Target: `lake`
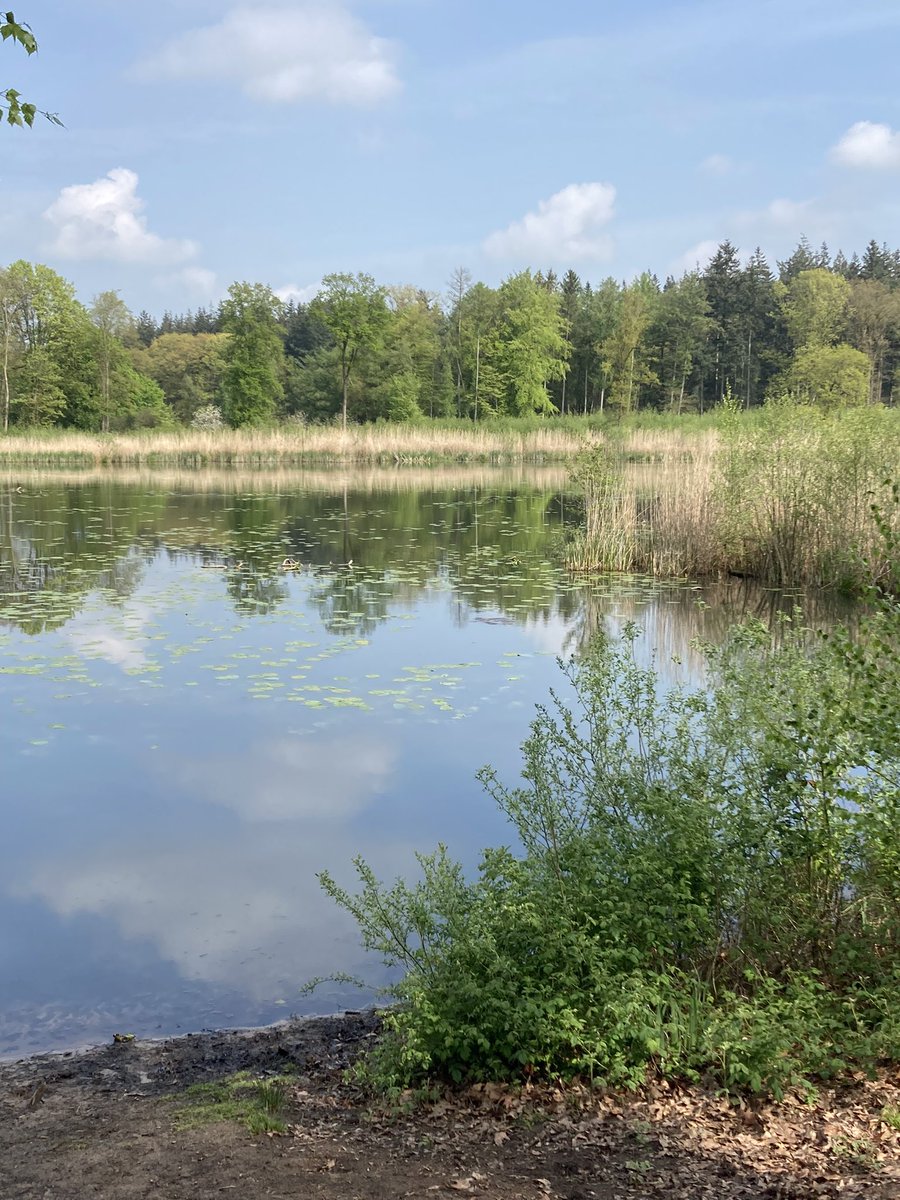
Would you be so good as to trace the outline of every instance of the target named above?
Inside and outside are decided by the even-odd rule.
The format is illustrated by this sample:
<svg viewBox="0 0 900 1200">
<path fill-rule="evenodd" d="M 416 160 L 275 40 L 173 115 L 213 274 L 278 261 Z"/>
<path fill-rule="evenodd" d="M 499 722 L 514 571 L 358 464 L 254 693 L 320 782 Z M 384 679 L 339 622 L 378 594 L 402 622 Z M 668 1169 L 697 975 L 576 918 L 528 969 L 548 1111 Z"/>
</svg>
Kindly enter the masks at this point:
<svg viewBox="0 0 900 1200">
<path fill-rule="evenodd" d="M 332 1011 L 369 1002 L 373 994 L 331 983 L 306 996 L 301 986 L 312 977 L 347 971 L 383 983 L 383 969 L 360 952 L 354 928 L 320 891 L 315 874 L 326 867 L 341 882 L 352 883 L 351 858 L 361 852 L 383 876 L 412 873 L 416 854 L 442 841 L 471 869 L 485 845 L 510 841 L 510 831 L 474 777 L 487 762 L 511 781 L 535 705 L 564 683 L 556 659 L 577 652 L 595 631 L 640 622 L 644 655 L 655 649 L 666 672 L 702 670 L 692 639 L 717 640 L 730 621 L 751 613 L 769 618 L 794 600 L 740 583 L 701 587 L 632 578 L 571 579 L 558 565 L 559 540 L 576 512 L 563 469 L 361 470 L 276 473 L 9 473 L 0 486 L 0 1058 L 109 1040 L 115 1031 L 149 1035 L 270 1022 L 292 1013 Z"/>
</svg>

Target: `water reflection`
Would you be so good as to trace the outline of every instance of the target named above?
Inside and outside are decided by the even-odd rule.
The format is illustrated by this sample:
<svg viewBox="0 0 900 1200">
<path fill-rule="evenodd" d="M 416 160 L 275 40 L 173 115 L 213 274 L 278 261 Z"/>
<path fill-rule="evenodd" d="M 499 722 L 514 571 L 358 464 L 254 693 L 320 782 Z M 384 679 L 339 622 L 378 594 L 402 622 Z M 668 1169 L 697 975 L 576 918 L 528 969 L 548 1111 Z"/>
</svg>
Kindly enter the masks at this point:
<svg viewBox="0 0 900 1200">
<path fill-rule="evenodd" d="M 716 641 L 734 618 L 750 614 L 769 620 L 796 600 L 738 582 L 700 588 L 635 579 L 570 580 L 557 566 L 553 548 L 569 509 L 558 472 L 514 479 L 479 471 L 426 476 L 428 486 L 403 488 L 396 472 L 358 487 L 351 473 L 297 481 L 204 476 L 126 483 L 114 477 L 22 477 L 0 491 L 0 748 L 3 837 L 0 841 L 0 1055 L 109 1037 L 115 1028 L 145 1033 L 273 1020 L 286 1011 L 321 1010 L 356 998 L 335 988 L 304 1002 L 298 986 L 311 976 L 340 970 L 378 976 L 378 966 L 362 962 L 354 931 L 321 895 L 314 874 L 324 866 L 346 880 L 351 856 L 361 850 L 386 876 L 409 872 L 414 853 L 442 840 L 471 867 L 483 845 L 508 840 L 508 832 L 473 778 L 488 761 L 506 778 L 515 776 L 533 706 L 561 681 L 554 657 L 578 652 L 597 631 L 637 620 L 644 628 L 643 653 L 657 652 L 666 671 L 698 671 L 694 639 Z M 803 597 L 808 616 L 825 624 L 831 613 Z"/>
</svg>

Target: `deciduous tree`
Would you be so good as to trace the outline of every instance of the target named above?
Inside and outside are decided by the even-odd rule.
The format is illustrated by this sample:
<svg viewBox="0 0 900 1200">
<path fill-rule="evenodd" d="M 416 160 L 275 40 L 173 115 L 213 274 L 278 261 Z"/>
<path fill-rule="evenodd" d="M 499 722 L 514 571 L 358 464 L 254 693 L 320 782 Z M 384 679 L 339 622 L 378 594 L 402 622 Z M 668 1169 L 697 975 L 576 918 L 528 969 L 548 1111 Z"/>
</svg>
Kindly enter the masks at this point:
<svg viewBox="0 0 900 1200">
<path fill-rule="evenodd" d="M 233 427 L 260 424 L 275 417 L 277 405 L 283 396 L 283 341 L 279 320 L 283 304 L 266 285 L 245 283 L 232 283 L 221 309 L 223 327 L 229 337 L 224 349 L 225 368 L 223 382 L 224 410 L 226 418 Z"/>
<path fill-rule="evenodd" d="M 321 290 L 311 305 L 311 311 L 331 332 L 340 354 L 342 402 L 342 425 L 345 431 L 347 424 L 350 379 L 360 351 L 364 348 L 372 348 L 377 344 L 389 320 L 385 290 L 376 284 L 372 276 L 365 274 L 334 273 L 324 276 Z"/>
</svg>

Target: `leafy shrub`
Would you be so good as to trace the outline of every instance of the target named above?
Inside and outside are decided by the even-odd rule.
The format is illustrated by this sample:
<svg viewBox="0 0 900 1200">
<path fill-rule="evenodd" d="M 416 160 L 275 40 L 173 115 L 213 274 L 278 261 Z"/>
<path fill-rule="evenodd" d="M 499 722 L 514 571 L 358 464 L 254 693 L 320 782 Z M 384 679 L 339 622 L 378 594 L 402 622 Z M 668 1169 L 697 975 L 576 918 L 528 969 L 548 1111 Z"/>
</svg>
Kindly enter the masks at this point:
<svg viewBox="0 0 900 1200">
<path fill-rule="evenodd" d="M 538 711 L 523 749 L 522 783 L 508 788 L 487 768 L 479 776 L 515 829 L 520 850 L 487 849 L 476 878 L 469 882 L 443 849 L 420 859 L 421 880 L 386 887 L 357 859 L 362 891 L 352 896 L 323 873 L 323 886 L 358 921 L 365 945 L 405 971 L 386 1019 L 387 1034 L 362 1071 L 379 1088 L 402 1088 L 433 1074 L 461 1081 L 577 1073 L 615 1084 L 636 1085 L 650 1072 L 690 1079 L 710 1076 L 726 1087 L 778 1093 L 789 1084 L 900 1056 L 900 1023 L 895 1002 L 900 976 L 900 762 L 896 741 L 899 691 L 883 686 L 883 666 L 900 658 L 900 608 L 884 593 L 857 640 L 846 634 L 818 643 L 801 627 L 788 624 L 777 646 L 763 625 L 738 626 L 721 649 L 707 648 L 708 686 L 664 691 L 658 672 L 637 659 L 633 626 L 620 641 L 598 639 L 582 661 L 565 664 L 576 703 L 554 694 Z"/>
</svg>

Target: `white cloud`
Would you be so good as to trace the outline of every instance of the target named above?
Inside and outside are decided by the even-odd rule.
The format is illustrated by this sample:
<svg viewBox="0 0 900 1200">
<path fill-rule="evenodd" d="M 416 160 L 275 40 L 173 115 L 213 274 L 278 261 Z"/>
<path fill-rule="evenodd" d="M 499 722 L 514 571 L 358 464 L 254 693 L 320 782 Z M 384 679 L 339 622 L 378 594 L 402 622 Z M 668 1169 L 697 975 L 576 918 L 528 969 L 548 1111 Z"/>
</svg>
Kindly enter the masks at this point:
<svg viewBox="0 0 900 1200">
<path fill-rule="evenodd" d="M 86 659 L 102 659 L 127 671 L 141 669 L 147 665 L 147 657 L 142 644 L 146 638 L 146 628 L 152 620 L 154 614 L 149 606 L 139 601 L 128 601 L 113 621 L 100 622 L 90 619 L 76 618 L 65 636 L 77 653 Z"/>
<path fill-rule="evenodd" d="M 321 284 L 317 283 L 304 286 L 300 286 L 294 283 L 290 283 L 278 288 L 274 289 L 274 294 L 285 303 L 305 304 L 310 302 L 319 292 Z"/>
<path fill-rule="evenodd" d="M 218 285 L 218 276 L 214 271 L 200 266 L 187 266 L 167 277 L 165 282 L 174 284 L 180 287 L 195 298 L 207 300 L 215 297 L 219 290 Z"/>
<path fill-rule="evenodd" d="M 608 183 L 593 182 L 569 185 L 538 205 L 537 211 L 529 212 L 521 219 L 513 222 L 504 230 L 491 233 L 484 242 L 484 250 L 495 258 L 518 258 L 556 262 L 606 258 L 611 250 L 611 240 L 601 229 L 614 217 L 615 187 Z"/>
<path fill-rule="evenodd" d="M 56 235 L 52 248 L 57 254 L 74 259 L 109 259 L 120 262 L 164 265 L 183 262 L 195 256 L 198 248 L 192 241 L 164 238 L 150 231 L 143 213 L 144 203 L 137 193 L 138 175 L 127 168 L 115 168 L 102 178 L 88 184 L 76 184 L 63 188 L 58 197 L 43 214 L 55 229 Z"/>
<path fill-rule="evenodd" d="M 766 220 L 773 225 L 779 227 L 790 227 L 795 225 L 809 213 L 811 201 L 796 202 L 783 198 L 777 198 L 768 205 L 761 215 Z"/>
<path fill-rule="evenodd" d="M 729 174 L 734 170 L 734 161 L 724 154 L 714 153 L 705 158 L 700 165 L 700 168 L 703 172 L 711 175 L 722 176 Z"/>
<path fill-rule="evenodd" d="M 312 2 L 289 7 L 244 5 L 230 10 L 218 23 L 189 31 L 175 38 L 140 67 L 145 78 L 206 79 L 236 84 L 247 96 L 276 104 L 318 99 L 334 104 L 371 105 L 384 100 L 399 89 L 392 44 L 373 35 L 359 20 L 336 4 Z"/>
<path fill-rule="evenodd" d="M 385 791 L 395 768 L 395 753 L 387 744 L 373 739 L 357 740 L 352 756 L 345 755 L 340 741 L 320 738 L 314 741 L 301 739 L 275 739 L 245 748 L 237 755 L 220 754 L 212 761 L 193 758 L 186 760 L 169 758 L 157 760 L 159 768 L 191 795 L 205 801 L 230 808 L 246 822 L 288 821 L 302 819 L 338 822 L 362 810 L 378 795 Z"/>
<path fill-rule="evenodd" d="M 842 166 L 882 169 L 900 169 L 900 133 L 885 124 L 866 121 L 860 121 L 852 125 L 831 150 L 831 159 Z"/>
<path fill-rule="evenodd" d="M 312 976 L 341 970 L 362 974 L 363 958 L 354 926 L 321 890 L 316 873 L 328 864 L 347 877 L 345 865 L 364 839 L 367 858 L 382 877 L 409 873 L 413 849 L 403 837 L 364 817 L 389 789 L 398 754 L 390 744 L 373 737 L 354 742 L 351 754 L 342 739 L 273 739 L 247 744 L 236 754 L 165 755 L 151 767 L 190 804 L 198 801 L 229 809 L 235 820 L 209 820 L 174 841 L 166 836 L 128 839 L 124 844 L 108 844 L 75 859 L 47 859 L 30 865 L 26 879 L 6 890 L 40 900 L 63 918 L 92 913 L 113 922 L 123 937 L 149 943 L 187 979 L 224 985 L 261 1001 L 284 995 L 285 978 L 296 986 Z"/>
</svg>

